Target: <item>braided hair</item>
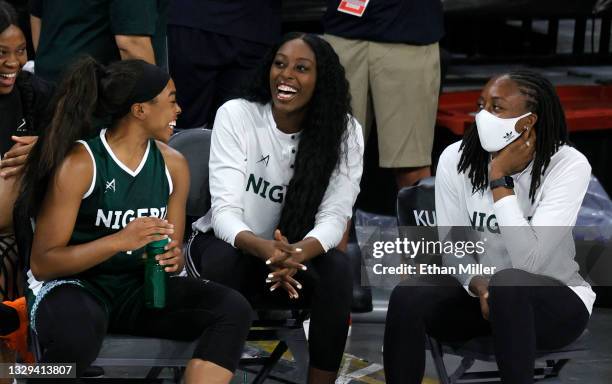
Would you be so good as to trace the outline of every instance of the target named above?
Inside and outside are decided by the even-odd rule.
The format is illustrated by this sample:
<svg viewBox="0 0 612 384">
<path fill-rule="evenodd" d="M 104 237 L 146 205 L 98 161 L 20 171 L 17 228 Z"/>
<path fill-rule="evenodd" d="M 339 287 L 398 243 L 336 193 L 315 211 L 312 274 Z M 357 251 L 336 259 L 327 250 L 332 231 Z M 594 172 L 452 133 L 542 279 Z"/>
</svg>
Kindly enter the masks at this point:
<svg viewBox="0 0 612 384">
<path fill-rule="evenodd" d="M 550 81 L 538 73 L 526 70 L 517 70 L 504 75 L 517 84 L 521 94 L 525 96 L 526 109 L 539 117 L 533 128 L 537 134 L 537 138 L 530 185 L 529 196 L 533 202 L 535 198 L 535 194 L 541 183 L 541 177 L 546 170 L 552 157 L 561 146 L 568 143 L 568 133 L 564 111 L 554 87 Z M 458 172 L 468 174 L 473 187 L 473 193 L 484 192 L 488 184 L 488 165 L 490 158 L 490 154 L 481 147 L 475 123 L 466 132 L 460 145 L 461 155 L 458 165 Z"/>
<path fill-rule="evenodd" d="M 277 51 L 284 43 L 297 39 L 303 40 L 315 53 L 317 78 L 314 92 L 310 101 L 307 114 L 302 124 L 302 132 L 294 166 L 294 174 L 288 186 L 283 209 L 278 227 L 290 242 L 300 241 L 314 226 L 315 217 L 328 186 L 332 173 L 340 161 L 345 160 L 348 152 L 348 126 L 351 113 L 349 85 L 343 68 L 337 55 L 329 43 L 316 35 L 300 33 L 289 33 L 267 54 L 255 76 L 255 80 L 243 91 L 242 98 L 262 104 L 270 103 L 272 98 L 269 82 L 270 69 Z"/>
</svg>

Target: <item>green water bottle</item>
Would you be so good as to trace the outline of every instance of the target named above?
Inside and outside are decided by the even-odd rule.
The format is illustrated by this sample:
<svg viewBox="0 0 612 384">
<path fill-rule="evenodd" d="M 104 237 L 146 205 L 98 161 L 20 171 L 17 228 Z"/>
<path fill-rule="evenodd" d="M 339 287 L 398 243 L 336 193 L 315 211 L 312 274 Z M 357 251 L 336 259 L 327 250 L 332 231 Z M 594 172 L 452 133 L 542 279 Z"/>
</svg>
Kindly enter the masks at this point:
<svg viewBox="0 0 612 384">
<path fill-rule="evenodd" d="M 160 309 L 165 307 L 166 301 L 166 291 L 167 275 L 163 266 L 159 264 L 155 257 L 166 252 L 164 248 L 168 243 L 170 239 L 165 239 L 152 242 L 146 245 L 146 249 L 147 257 L 145 267 L 145 303 L 146 307 Z"/>
</svg>

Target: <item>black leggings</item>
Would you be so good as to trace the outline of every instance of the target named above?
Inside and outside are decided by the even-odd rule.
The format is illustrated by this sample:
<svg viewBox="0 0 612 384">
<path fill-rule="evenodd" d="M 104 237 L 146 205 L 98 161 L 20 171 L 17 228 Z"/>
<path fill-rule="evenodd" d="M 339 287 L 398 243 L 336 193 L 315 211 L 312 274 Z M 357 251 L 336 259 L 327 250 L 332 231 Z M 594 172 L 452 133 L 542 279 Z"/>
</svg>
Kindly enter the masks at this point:
<svg viewBox="0 0 612 384">
<path fill-rule="evenodd" d="M 308 271 L 299 271 L 294 278 L 302 284 L 303 289 L 298 292 L 301 297 L 297 300 L 290 300 L 285 290 L 280 288 L 272 292 L 268 291 L 270 284 L 264 283 L 270 271 L 263 261 L 252 255 L 248 255 L 210 233 L 197 233 L 190 243 L 187 258 L 188 272 L 233 288 L 244 294 L 256 306 L 271 306 L 278 305 L 282 307 L 293 306 L 310 308 L 311 318 L 309 336 L 310 366 L 327 371 L 337 371 L 340 365 L 344 350 L 348 329 L 352 295 L 352 277 L 346 254 L 335 249 L 316 257 L 305 263 Z"/>
<path fill-rule="evenodd" d="M 78 376 L 96 359 L 103 340 L 107 332 L 181 340 L 191 340 L 200 339 L 192 357 L 212 362 L 233 372 L 237 367 L 251 323 L 252 311 L 247 301 L 237 292 L 215 283 L 184 277 L 173 277 L 168 280 L 167 292 L 168 300 L 164 309 L 149 309 L 144 306 L 142 300 L 132 307 L 130 321 L 120 321 L 108 316 L 103 304 L 90 293 L 80 286 L 69 284 L 62 285 L 51 290 L 40 302 L 36 315 L 36 327 L 38 338 L 42 348 L 42 362 L 75 362 Z"/>
<path fill-rule="evenodd" d="M 433 275 L 417 279 L 395 288 L 391 296 L 387 317 L 384 341 L 384 365 L 387 384 L 421 384 L 425 367 L 425 334 L 430 335 L 440 341 L 466 341 L 474 337 L 492 335 L 494 340 L 494 349 L 503 384 L 532 383 L 536 349 L 554 349 L 562 347 L 577 339 L 585 329 L 590 316 L 582 300 L 569 288 L 550 278 L 515 269 L 507 269 L 492 275 L 489 286 L 489 322 L 482 317 L 478 298 L 471 297 L 452 276 Z"/>
</svg>

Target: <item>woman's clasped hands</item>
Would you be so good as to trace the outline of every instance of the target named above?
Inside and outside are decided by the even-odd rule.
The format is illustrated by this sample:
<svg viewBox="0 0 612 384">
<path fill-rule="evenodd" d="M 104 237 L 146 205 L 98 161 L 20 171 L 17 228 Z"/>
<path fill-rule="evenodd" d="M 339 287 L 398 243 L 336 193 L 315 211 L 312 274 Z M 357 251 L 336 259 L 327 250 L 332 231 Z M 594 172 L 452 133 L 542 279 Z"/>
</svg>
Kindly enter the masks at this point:
<svg viewBox="0 0 612 384">
<path fill-rule="evenodd" d="M 277 229 L 274 233 L 274 240 L 267 241 L 267 252 L 265 252 L 266 266 L 267 264 L 271 271 L 267 276 L 266 283 L 271 284 L 270 291 L 273 291 L 280 287 L 286 290 L 291 299 L 298 299 L 299 295 L 298 290 L 302 290 L 302 284 L 294 278 L 298 270 L 306 271 L 307 267 L 303 264 L 305 257 L 302 249 L 289 243 L 287 238 Z"/>
</svg>

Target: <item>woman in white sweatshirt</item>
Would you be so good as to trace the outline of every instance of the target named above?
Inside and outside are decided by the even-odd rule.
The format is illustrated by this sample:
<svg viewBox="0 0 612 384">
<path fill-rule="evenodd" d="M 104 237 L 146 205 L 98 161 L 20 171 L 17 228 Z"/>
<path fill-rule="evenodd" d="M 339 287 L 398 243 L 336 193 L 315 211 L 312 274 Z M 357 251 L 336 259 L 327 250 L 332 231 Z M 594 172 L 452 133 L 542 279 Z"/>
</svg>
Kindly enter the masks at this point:
<svg viewBox="0 0 612 384">
<path fill-rule="evenodd" d="M 450 254 L 443 255 L 446 264 L 456 268 L 454 275 L 436 275 L 420 276 L 396 288 L 391 297 L 386 323 L 384 358 L 387 383 L 420 383 L 424 373 L 425 359 L 425 335 L 429 334 L 441 341 L 466 341 L 477 336 L 492 335 L 502 383 L 532 383 L 536 350 L 561 348 L 573 341 L 585 330 L 596 295 L 578 273 L 572 231 L 589 181 L 591 168 L 586 158 L 568 144 L 568 135 L 564 113 L 553 85 L 540 75 L 529 71 L 518 71 L 495 77 L 488 82 L 479 99 L 475 126 L 468 130 L 461 141 L 448 146 L 440 157 L 436 179 L 436 216 L 441 241 L 482 241 L 485 251 L 460 258 Z M 456 267 L 477 263 L 490 268 L 490 275 L 473 275 Z M 461 232 L 467 237 L 456 237 Z"/>
<path fill-rule="evenodd" d="M 350 115 L 350 100 L 348 84 L 338 58 L 328 43 L 314 35 L 290 34 L 270 53 L 243 98 L 229 101 L 218 110 L 213 129 L 209 167 L 212 209 L 193 225 L 197 235 L 189 242 L 188 273 L 236 288 L 252 301 L 304 305 L 311 307 L 311 321 L 309 338 L 310 358 L 309 383 L 334 383 L 342 357 L 347 334 L 352 294 L 352 283 L 346 255 L 337 249 L 346 229 L 359 188 L 362 171 L 363 140 L 360 126 Z"/>
</svg>

